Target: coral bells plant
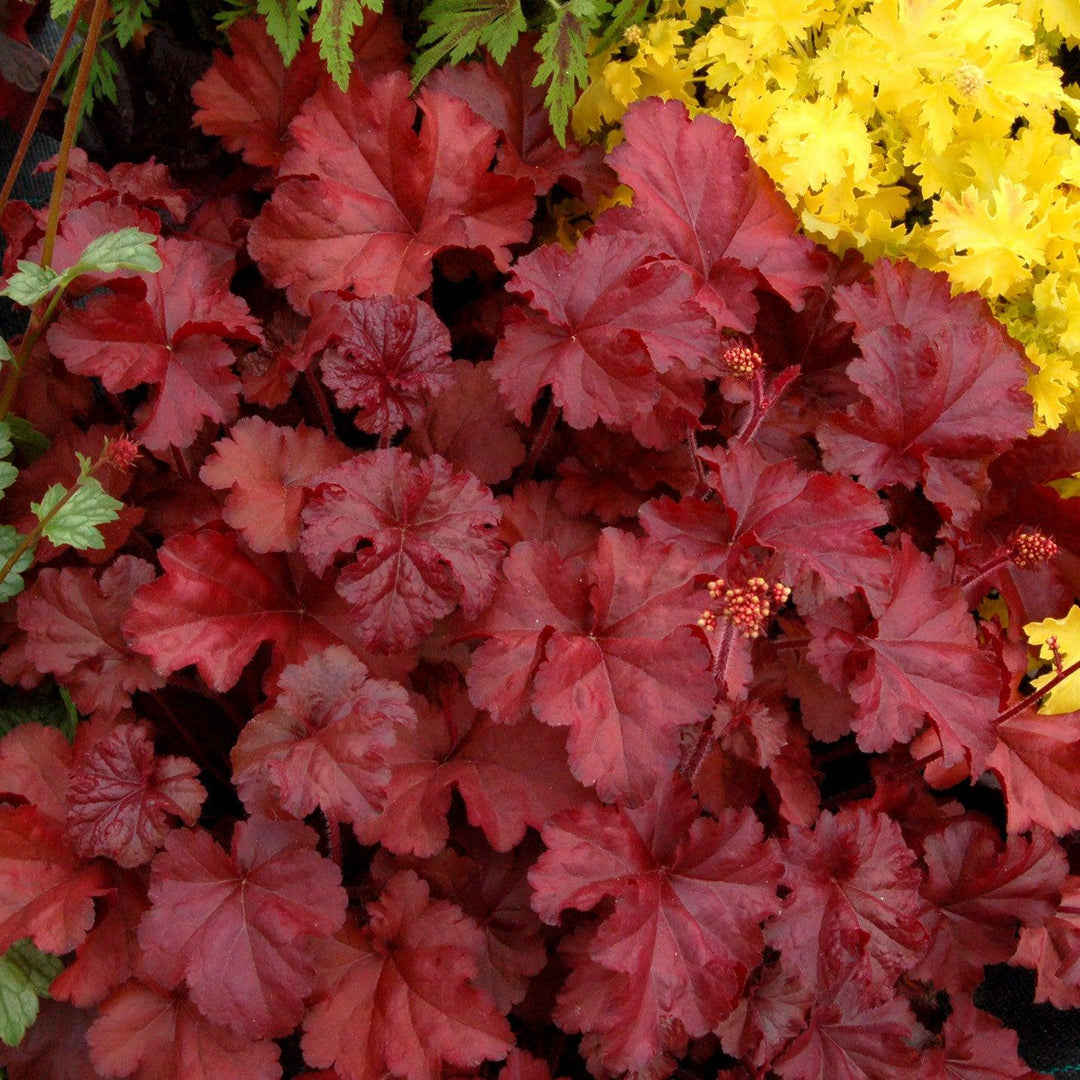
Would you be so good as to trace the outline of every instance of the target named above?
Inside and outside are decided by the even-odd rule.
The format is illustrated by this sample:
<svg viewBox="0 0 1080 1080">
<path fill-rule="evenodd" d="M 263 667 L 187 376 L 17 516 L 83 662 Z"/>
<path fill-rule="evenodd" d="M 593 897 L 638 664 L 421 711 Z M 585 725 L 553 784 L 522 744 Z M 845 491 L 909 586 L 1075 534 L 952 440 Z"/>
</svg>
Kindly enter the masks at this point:
<svg viewBox="0 0 1080 1080">
<path fill-rule="evenodd" d="M 56 209 L 6 205 L 5 293 L 28 312 L 5 365 L 0 678 L 0 1060 L 8 1080 L 383 1080 L 614 1078 L 857 1080 L 1032 1077 L 1013 1033 L 978 1005 L 986 966 L 1011 963 L 1035 971 L 1037 1000 L 1080 1007 L 1080 885 L 1073 837 L 1080 828 L 1080 518 L 1052 484 L 1080 469 L 1080 440 L 1063 429 L 1033 437 L 1028 363 L 981 298 L 909 263 L 835 257 L 799 233 L 795 215 L 728 125 L 654 98 L 631 105 L 612 153 L 556 141 L 534 82 L 535 54 L 436 73 L 413 95 L 396 21 L 367 13 L 347 91 L 302 60 L 286 69 L 260 21 L 241 21 L 194 91 L 200 124 L 232 150 L 228 173 L 178 182 L 156 162 L 101 166 L 67 145 L 55 168 Z M 577 243 L 556 243 L 555 190 L 589 205 L 596 222 Z M 632 194 L 601 212 L 617 182 Z"/>
</svg>

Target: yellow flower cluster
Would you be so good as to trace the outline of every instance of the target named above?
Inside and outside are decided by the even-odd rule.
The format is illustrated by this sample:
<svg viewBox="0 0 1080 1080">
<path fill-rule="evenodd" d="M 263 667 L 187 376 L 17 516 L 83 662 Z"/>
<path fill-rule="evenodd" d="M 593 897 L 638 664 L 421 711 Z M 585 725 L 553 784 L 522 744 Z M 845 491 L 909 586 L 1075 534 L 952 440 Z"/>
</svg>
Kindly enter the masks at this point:
<svg viewBox="0 0 1080 1080">
<path fill-rule="evenodd" d="M 621 42 L 592 60 L 590 83 L 572 115 L 576 134 L 618 140 L 618 122 L 632 101 L 652 94 L 674 99 L 732 123 L 800 216 L 807 234 L 839 253 L 855 247 L 870 260 L 884 254 L 948 273 L 956 290 L 980 291 L 1034 363 L 1029 388 L 1035 401 L 1037 431 L 1066 422 L 1080 429 L 1080 146 L 1074 138 L 1078 102 L 1052 60 L 1062 43 L 1080 43 L 1080 2 L 1074 0 L 662 0 L 657 18 L 629 30 Z"/>
</svg>

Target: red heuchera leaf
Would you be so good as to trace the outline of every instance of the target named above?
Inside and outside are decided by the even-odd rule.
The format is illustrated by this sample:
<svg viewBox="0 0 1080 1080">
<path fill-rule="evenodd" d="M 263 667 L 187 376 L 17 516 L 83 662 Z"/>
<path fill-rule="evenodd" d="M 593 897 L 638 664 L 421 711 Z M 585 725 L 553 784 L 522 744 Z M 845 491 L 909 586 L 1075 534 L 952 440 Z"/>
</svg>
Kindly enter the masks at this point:
<svg viewBox="0 0 1080 1080">
<path fill-rule="evenodd" d="M 49 990 L 50 997 L 84 1008 L 99 1004 L 114 990 L 132 976 L 138 954 L 137 926 L 149 905 L 142 873 L 116 870 L 113 874 L 113 888 L 103 901 L 105 909 L 76 952 L 76 956 L 52 983 Z"/>
<path fill-rule="evenodd" d="M 520 421 L 526 421 L 543 387 L 551 385 L 554 400 L 571 426 L 582 430 L 599 421 L 625 426 L 647 412 L 661 397 L 657 374 L 680 364 L 695 369 L 719 346 L 710 318 L 692 301 L 693 289 L 689 277 L 680 267 L 644 258 L 649 249 L 637 238 L 594 234 L 582 240 L 571 254 L 557 244 L 545 245 L 517 261 L 508 289 L 529 299 L 531 309 L 509 309 L 505 334 L 496 350 L 493 369 L 505 402 Z"/>
<path fill-rule="evenodd" d="M 1018 1040 L 1015 1032 L 1003 1027 L 997 1018 L 976 1008 L 966 995 L 951 994 L 950 1000 L 951 1011 L 943 1029 L 944 1046 L 925 1050 L 919 1080 L 999 1080 L 1040 1080 L 1044 1075 L 1031 1071 L 1018 1057 Z"/>
<path fill-rule="evenodd" d="M 1080 828 L 1080 712 L 1061 715 L 1045 716 L 1032 709 L 1026 709 L 997 725 L 997 744 L 987 760 L 987 766 L 998 776 L 1004 791 L 1010 833 L 1024 833 L 1034 825 L 1045 827 L 1060 837 Z"/>
<path fill-rule="evenodd" d="M 785 1080 L 917 1080 L 919 1055 L 910 1045 L 915 1029 L 915 1022 L 907 1001 L 894 997 L 872 1007 L 866 1006 L 858 979 L 848 978 L 825 989 L 810 1015 L 809 1026 L 772 1065 L 773 1069 Z"/>
<path fill-rule="evenodd" d="M 369 922 L 362 930 L 350 923 L 334 940 L 316 944 L 319 977 L 301 1045 L 306 1062 L 316 1067 L 334 1067 L 343 1080 L 378 1080 L 388 1074 L 411 1080 L 437 1080 L 442 1062 L 465 1068 L 477 1068 L 482 1061 L 502 1059 L 514 1043 L 510 1028 L 487 993 L 476 986 L 477 956 L 483 948 L 483 935 L 475 923 L 451 903 L 430 900 L 428 885 L 411 872 L 400 872 L 390 880 L 378 901 L 368 905 Z"/>
<path fill-rule="evenodd" d="M 434 858 L 404 862 L 384 855 L 377 856 L 385 865 L 373 864 L 372 875 L 377 882 L 387 881 L 398 868 L 412 868 L 429 883 L 435 896 L 454 903 L 476 922 L 484 934 L 484 948 L 478 956 L 477 984 L 491 994 L 499 1011 L 506 1012 L 526 997 L 530 979 L 544 968 L 548 960 L 541 922 L 529 906 L 531 893 L 525 872 L 534 860 L 536 852 L 530 842 L 507 854 L 491 852 L 482 841 L 469 842 L 470 833 L 465 835 L 466 855 L 447 847 Z"/>
<path fill-rule="evenodd" d="M 61 823 L 65 820 L 67 805 L 67 777 L 74 755 L 72 746 L 58 728 L 29 722 L 17 726 L 0 740 L 0 794 L 18 797 L 34 806 L 42 815 Z"/>
<path fill-rule="evenodd" d="M 566 909 L 590 910 L 607 897 L 615 901 L 614 913 L 605 918 L 590 947 L 590 958 L 608 971 L 626 975 L 625 996 L 600 1030 L 605 1065 L 615 1072 L 640 1069 L 665 1048 L 668 1029 L 679 1023 L 692 1038 L 706 1034 L 734 1007 L 746 975 L 760 962 L 763 944 L 760 924 L 779 909 L 775 890 L 781 870 L 771 843 L 763 842 L 763 830 L 751 811 L 726 811 L 715 821 L 703 817 L 684 780 L 676 775 L 637 811 L 592 805 L 561 815 L 543 829 L 546 850 L 529 874 L 534 909 L 550 924 Z M 593 1011 L 572 977 L 560 996 L 559 1015 L 565 1017 L 574 1010 Z"/>
<path fill-rule="evenodd" d="M 361 843 L 379 843 L 389 851 L 426 857 L 443 850 L 449 834 L 447 818 L 455 788 L 464 802 L 469 822 L 482 830 L 496 851 L 508 851 L 523 840 L 527 825 L 539 830 L 555 813 L 583 804 L 587 795 L 568 772 L 563 735 L 528 720 L 511 728 L 493 724 L 490 717 L 473 709 L 462 692 L 449 687 L 437 706 L 416 697 L 418 722 L 414 729 L 401 731 L 387 755 L 391 773 L 385 810 L 377 820 L 357 830 Z"/>
<path fill-rule="evenodd" d="M 524 540 L 546 541 L 553 544 L 563 557 L 584 556 L 597 545 L 600 529 L 595 522 L 570 516 L 561 507 L 556 498 L 555 483 L 523 480 L 515 484 L 512 492 L 498 497 L 502 515 L 499 530 L 500 537 L 509 549 Z"/>
<path fill-rule="evenodd" d="M 825 264 L 811 241 L 799 234 L 797 217 L 764 172 L 754 164 L 733 128 L 703 114 L 691 121 L 683 104 L 653 98 L 633 104 L 621 121 L 625 139 L 608 157 L 622 181 L 635 191 L 632 210 L 617 209 L 601 218 L 600 230 L 611 234 L 631 229 L 647 240 L 651 250 L 661 252 L 688 268 L 694 277 L 697 301 L 706 307 L 720 326 L 750 332 L 758 306 L 752 291 L 763 283 L 800 309 L 804 290 L 823 281 Z"/>
<path fill-rule="evenodd" d="M 1037 975 L 1035 1002 L 1049 1002 L 1057 1009 L 1074 1009 L 1080 1006 L 1080 877 L 1069 875 L 1062 889 L 1061 905 L 1052 918 L 1041 927 L 1021 929 L 1019 943 L 1010 963 L 1032 969 Z"/>
<path fill-rule="evenodd" d="M 312 478 L 325 469 L 349 458 L 352 452 L 317 429 L 280 427 L 253 415 L 237 421 L 230 430 L 228 437 L 218 441 L 200 471 L 200 479 L 215 490 L 229 490 L 224 513 L 225 522 L 242 534 L 249 547 L 259 553 L 297 550 L 301 526 L 300 514 L 311 487 Z"/>
<path fill-rule="evenodd" d="M 249 314 L 246 303 L 228 290 L 228 277 L 199 243 L 167 238 L 157 245 L 163 268 L 156 274 L 142 275 L 146 298 L 139 299 L 127 291 L 92 296 L 82 308 L 68 308 L 48 331 L 49 348 L 76 374 L 99 376 L 107 389 L 117 393 L 146 383 L 158 387 L 154 396 L 139 412 L 140 423 L 133 435 L 153 451 L 190 445 L 207 417 L 219 423 L 229 421 L 236 410 L 240 383 L 231 369 L 235 356 L 224 338 L 253 343 L 261 340 L 257 321 Z"/>
<path fill-rule="evenodd" d="M 596 550 L 588 559 L 562 559 L 553 545 L 530 542 L 519 545 L 508 555 L 493 603 L 474 629 L 490 638 L 475 654 L 468 676 L 471 699 L 501 722 L 517 721 L 530 705 L 537 718 L 554 727 L 569 727 L 568 751 L 571 771 L 606 801 L 643 802 L 679 759 L 679 728 L 703 719 L 711 712 L 716 688 L 711 671 L 711 653 L 697 629 L 684 625 L 696 621 L 701 605 L 690 582 L 696 567 L 673 548 L 608 528 L 602 532 Z"/>
<path fill-rule="evenodd" d="M 220 692 L 231 688 L 263 642 L 273 643 L 272 662 L 263 679 L 268 689 L 288 663 L 299 663 L 322 648 L 341 643 L 360 646 L 356 635 L 350 628 L 346 607 L 329 586 L 312 579 L 298 562 L 290 562 L 283 556 L 253 556 L 246 554 L 233 534 L 204 530 L 172 537 L 158 551 L 164 575 L 137 591 L 122 627 L 135 649 L 152 657 L 156 670 L 167 674 L 194 663 L 209 686 Z"/>
<path fill-rule="evenodd" d="M 272 705 L 260 712 L 243 728 L 232 753 L 234 783 L 250 813 L 258 807 L 253 797 L 260 787 L 270 784 L 276 802 L 285 812 L 301 819 L 319 806 L 329 817 L 348 821 L 357 827 L 373 820 L 386 805 L 386 788 L 391 775 L 386 758 L 398 730 L 415 727 L 416 719 L 403 686 L 388 680 L 369 678 L 367 667 L 345 646 L 336 646 L 314 655 L 302 664 L 286 667 L 279 679 L 279 692 Z"/>
<path fill-rule="evenodd" d="M 973 991 L 982 980 L 984 965 L 1003 963 L 1013 955 L 1018 924 L 1036 928 L 1046 922 L 1054 912 L 1067 870 L 1064 853 L 1053 836 L 1040 828 L 1030 838 L 1009 836 L 1003 844 L 996 829 L 977 820 L 963 819 L 924 839 L 923 857 L 928 873 L 922 892 L 932 906 L 923 920 L 931 935 L 930 951 L 913 975 L 950 991 Z"/>
<path fill-rule="evenodd" d="M 863 484 L 874 489 L 898 483 L 910 488 L 920 485 L 946 518 L 962 525 L 974 512 L 989 488 L 987 469 L 990 461 L 1026 434 L 1031 425 L 1031 401 L 1024 389 L 1027 377 L 1021 346 L 1009 339 L 980 296 L 969 293 L 952 298 L 947 276 L 882 259 L 873 266 L 873 283 L 842 286 L 835 291 L 840 318 L 855 323 L 854 337 L 863 355 L 849 362 L 846 371 L 864 396 L 860 403 L 825 420 L 817 432 L 828 469 L 856 475 Z"/>
<path fill-rule="evenodd" d="M 962 590 L 948 583 L 940 570 L 903 534 L 901 550 L 894 555 L 889 594 L 886 602 L 871 602 L 872 622 L 853 605 L 809 616 L 808 625 L 814 635 L 807 654 L 828 682 L 838 689 L 846 689 L 859 708 L 853 726 L 862 751 L 883 751 L 895 742 L 908 742 L 928 717 L 941 739 L 945 766 L 969 759 L 972 777 L 980 775 L 994 743 L 993 723 L 999 704 L 999 674 L 996 665 L 978 645 L 975 626 Z"/>
<path fill-rule="evenodd" d="M 475 113 L 503 134 L 498 157 L 501 171 L 510 176 L 528 178 L 533 182 L 537 196 L 544 196 L 558 183 L 580 195 L 590 203 L 614 185 L 614 175 L 603 163 L 603 150 L 597 145 L 581 147 L 568 135 L 565 148 L 556 139 L 544 104 L 543 82 L 535 82 L 540 60 L 535 48 L 536 37 L 528 34 L 520 37 L 517 44 L 499 65 L 485 52 L 483 62 L 442 66 L 425 79 L 426 86 L 466 102 Z"/>
<path fill-rule="evenodd" d="M 169 992 L 133 979 L 118 989 L 103 1005 L 87 1036 L 93 1062 L 106 1076 L 133 1077 L 137 1080 L 246 1080 L 277 1080 L 282 1076 L 278 1046 L 271 1042 L 257 1042 L 204 1018 L 182 992 Z"/>
<path fill-rule="evenodd" d="M 895 821 L 885 815 L 858 808 L 822 813 L 814 830 L 793 826 L 783 844 L 784 883 L 791 891 L 781 914 L 768 928 L 768 943 L 783 952 L 785 967 L 798 970 L 819 987 L 826 987 L 850 966 L 876 1000 L 882 1000 L 898 976 L 912 968 L 926 952 L 929 937 L 920 920 L 928 906 L 918 892 L 923 876 Z"/>
<path fill-rule="evenodd" d="M 131 653 L 120 630 L 120 622 L 136 590 L 154 577 L 153 567 L 143 560 L 127 555 L 120 556 L 96 579 L 91 568 L 42 569 L 31 587 L 18 598 L 19 621 L 26 633 L 25 654 L 39 671 L 51 673 L 68 689 L 77 708 L 84 714 L 100 712 L 112 717 L 130 705 L 132 692 L 154 690 L 165 682 L 145 658 Z"/>
<path fill-rule="evenodd" d="M 286 289 L 291 304 L 305 312 L 314 292 L 350 289 L 361 295 L 392 293 L 413 297 L 429 286 L 433 256 L 448 246 L 481 250 L 504 272 L 510 264 L 508 245 L 527 241 L 534 207 L 532 183 L 489 172 L 498 133 L 460 101 L 423 89 L 415 101 L 425 118 L 418 135 L 414 129 L 417 114 L 406 74 L 392 73 L 369 82 L 354 77 L 346 95 L 326 79 L 289 127 L 294 144 L 281 161 L 280 175 L 306 178 L 284 180 L 251 229 L 248 246 L 267 280 Z"/>
<path fill-rule="evenodd" d="M 92 1019 L 92 1014 L 65 1003 L 55 1002 L 46 998 L 41 1002 L 39 1016 L 18 1047 L 8 1047 L 0 1041 L 0 1067 L 4 1067 L 8 1080 L 101 1080 L 100 1075 L 92 1065 L 87 1044 L 87 1030 Z"/>
<path fill-rule="evenodd" d="M 19 938 L 30 937 L 42 951 L 63 954 L 71 951 L 82 942 L 94 921 L 94 897 L 107 893 L 111 884 L 104 864 L 98 861 L 88 864 L 76 855 L 67 841 L 63 824 L 44 816 L 34 806 L 0 806 L 0 953 L 4 952 Z"/>
<path fill-rule="evenodd" d="M 148 862 L 163 843 L 176 817 L 188 825 L 194 825 L 207 792 L 196 778 L 199 768 L 186 757 L 156 757 L 153 744 L 144 729 L 134 724 L 122 724 L 89 749 L 69 776 L 67 830 L 77 852 L 84 857 L 104 856 L 127 868 Z"/>
<path fill-rule="evenodd" d="M 793 586 L 818 582 L 816 592 L 828 595 L 848 595 L 858 587 L 871 597 L 885 591 L 887 559 L 885 547 L 872 530 L 885 524 L 888 516 L 879 497 L 844 477 L 802 471 L 793 461 L 767 462 L 755 447 L 739 443 L 726 450 L 702 450 L 699 455 L 710 467 L 710 484 L 721 499 L 684 498 L 677 503 L 664 498 L 643 508 L 640 517 L 649 535 L 662 540 L 674 540 L 688 553 L 717 566 L 720 558 L 737 557 L 741 551 L 757 545 L 777 551 L 784 582 Z"/>
<path fill-rule="evenodd" d="M 280 50 L 268 35 L 261 17 L 238 20 L 229 31 L 230 56 L 216 50 L 213 64 L 191 88 L 192 99 L 198 108 L 191 120 L 207 134 L 219 136 L 228 151 L 241 154 L 249 165 L 277 167 L 287 147 L 287 127 L 316 88 L 323 72 L 315 42 L 305 41 L 288 67 L 284 65 Z"/>
<path fill-rule="evenodd" d="M 517 426 L 499 398 L 490 362 L 472 363 L 466 360 L 452 362 L 449 387 L 426 407 L 424 414 L 412 428 L 403 445 L 418 456 L 427 457 L 439 454 L 456 467 L 472 472 L 483 484 L 493 485 L 506 480 L 525 459 L 526 449 Z"/>
<path fill-rule="evenodd" d="M 492 494 L 467 472 L 454 472 L 448 462 L 437 456 L 416 463 L 407 451 L 393 448 L 360 455 L 323 473 L 316 491 L 303 514 L 302 551 L 317 574 L 324 573 L 338 552 L 357 553 L 337 578 L 337 591 L 352 606 L 353 616 L 368 648 L 397 652 L 419 644 L 437 620 L 460 605 L 466 618 L 473 618 L 485 607 L 494 589 L 501 548 L 492 531 L 500 515 Z"/>
<path fill-rule="evenodd" d="M 312 318 L 301 348 L 305 359 L 322 353 L 319 369 L 323 383 L 332 391 L 339 408 L 359 410 L 353 420 L 358 428 L 389 438 L 403 427 L 415 424 L 423 413 L 426 398 L 446 388 L 451 383 L 450 334 L 429 304 L 411 297 L 375 296 L 349 300 L 323 293 L 312 299 Z"/>
<path fill-rule="evenodd" d="M 303 1000 L 315 983 L 311 947 L 317 937 L 327 937 L 342 926 L 347 899 L 338 867 L 315 851 L 317 837 L 314 831 L 296 823 L 254 819 L 236 824 L 230 853 L 223 851 L 204 830 L 172 832 L 153 864 L 149 894 L 152 906 L 138 928 L 144 968 L 149 977 L 169 989 L 186 980 L 193 1002 L 207 1018 L 251 1039 L 288 1035 L 303 1013 Z"/>
</svg>

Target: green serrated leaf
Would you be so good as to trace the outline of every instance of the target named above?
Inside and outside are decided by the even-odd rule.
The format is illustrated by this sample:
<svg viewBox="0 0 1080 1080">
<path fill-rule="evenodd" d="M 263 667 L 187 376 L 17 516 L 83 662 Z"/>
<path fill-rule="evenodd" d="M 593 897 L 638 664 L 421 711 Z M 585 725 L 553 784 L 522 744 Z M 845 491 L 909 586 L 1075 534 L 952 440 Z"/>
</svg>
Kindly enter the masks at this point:
<svg viewBox="0 0 1080 1080">
<path fill-rule="evenodd" d="M 536 51 L 542 58 L 533 86 L 549 83 L 545 100 L 554 132 L 560 144 L 565 146 L 565 134 L 570 110 L 576 101 L 579 90 L 586 85 L 588 78 L 588 50 L 590 34 L 610 7 L 607 3 L 594 0 L 571 0 L 559 8 L 537 42 Z"/>
<path fill-rule="evenodd" d="M 10 462 L 4 460 L 12 454 L 14 447 L 10 435 L 10 429 L 8 423 L 0 421 L 0 499 L 4 490 L 14 482 L 18 475 L 18 469 Z"/>
<path fill-rule="evenodd" d="M 44 522 L 55 509 L 55 514 L 43 527 L 42 534 L 55 545 L 66 544 L 78 550 L 102 549 L 105 543 L 98 527 L 116 520 L 123 503 L 107 494 L 96 478 L 83 476 L 69 499 L 60 505 L 68 491 L 62 484 L 55 484 L 48 489 L 40 503 L 31 503 L 31 509 L 40 522 Z"/>
<path fill-rule="evenodd" d="M 620 0 L 613 9 L 603 33 L 598 40 L 593 43 L 591 51 L 592 55 L 596 55 L 612 47 L 621 39 L 628 28 L 638 23 L 648 14 L 650 0 Z"/>
<path fill-rule="evenodd" d="M 422 50 L 413 67 L 413 82 L 415 87 L 432 70 L 447 59 L 454 65 L 485 46 L 497 63 L 502 63 L 528 25 L 519 0 L 432 0 L 422 12 L 422 18 L 430 25 L 418 41 L 418 48 Z"/>
<path fill-rule="evenodd" d="M 85 247 L 77 263 L 64 273 L 65 282 L 69 282 L 81 274 L 94 272 L 110 274 L 122 269 L 154 273 L 161 269 L 161 261 L 156 250 L 156 235 L 144 232 L 135 227 L 127 227 L 95 238 Z"/>
<path fill-rule="evenodd" d="M 114 56 L 106 48 L 99 48 L 95 53 L 92 61 L 88 78 L 87 90 L 84 98 L 82 116 L 88 115 L 97 101 L 107 100 L 114 104 L 118 103 L 116 77 L 119 72 L 119 66 Z M 65 105 L 69 104 L 74 88 L 76 71 L 81 53 L 79 49 L 70 49 L 63 60 L 60 70 L 58 81 L 64 88 L 61 97 Z"/>
<path fill-rule="evenodd" d="M 39 998 L 46 995 L 51 984 L 63 969 L 63 962 L 57 957 L 39 950 L 27 937 L 14 943 L 0 959 L 0 1038 L 10 1046 L 18 1045 L 37 1016 L 39 1007 Z"/>
<path fill-rule="evenodd" d="M 298 51 L 304 35 L 303 19 L 296 0 L 257 0 L 256 10 L 265 17 L 268 32 L 277 45 L 286 66 L 290 65 Z"/>
<path fill-rule="evenodd" d="M 5 340 L 0 337 L 0 363 L 9 362 L 13 360 L 13 353 Z"/>
<path fill-rule="evenodd" d="M 70 14 L 74 10 L 75 4 L 75 0 L 51 0 L 50 7 L 50 17 L 54 20 L 59 20 Z"/>
<path fill-rule="evenodd" d="M 30 307 L 51 294 L 59 285 L 61 281 L 60 275 L 50 268 L 45 268 L 26 260 L 18 260 L 16 273 L 11 276 L 7 286 L 0 292 L 0 296 L 4 296 L 22 306 Z"/>
<path fill-rule="evenodd" d="M 26 723 L 35 723 L 58 728 L 69 741 L 73 741 L 79 716 L 66 689 L 58 687 L 50 682 L 45 688 L 31 692 L 0 685 L 0 737 L 7 734 L 16 727 Z"/>
<path fill-rule="evenodd" d="M 16 449 L 31 463 L 39 458 L 51 445 L 50 440 L 35 428 L 27 420 L 9 413 L 5 421 L 9 428 L 10 438 Z"/>
<path fill-rule="evenodd" d="M 152 15 L 159 0 L 112 0 L 113 20 L 116 42 L 121 47 L 126 47 Z"/>
<path fill-rule="evenodd" d="M 32 565 L 34 549 L 32 546 L 23 553 L 0 582 L 0 601 L 6 601 L 23 591 L 26 585 L 21 575 Z M 0 530 L 0 565 L 4 565 L 26 538 L 10 525 L 1 525 Z"/>
<path fill-rule="evenodd" d="M 353 58 L 351 43 L 354 29 L 363 22 L 365 8 L 377 12 L 382 12 L 382 0 L 368 0 L 367 4 L 359 0 L 321 0 L 318 15 L 313 27 L 312 37 L 319 45 L 320 55 L 336 84 L 343 90 L 347 90 Z"/>
</svg>

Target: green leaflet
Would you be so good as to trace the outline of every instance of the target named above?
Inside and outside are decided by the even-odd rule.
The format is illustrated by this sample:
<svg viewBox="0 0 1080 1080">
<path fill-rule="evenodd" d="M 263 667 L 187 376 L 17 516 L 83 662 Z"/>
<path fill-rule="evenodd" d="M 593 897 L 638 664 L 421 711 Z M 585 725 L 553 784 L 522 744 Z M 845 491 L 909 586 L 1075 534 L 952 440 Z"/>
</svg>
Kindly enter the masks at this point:
<svg viewBox="0 0 1080 1080">
<path fill-rule="evenodd" d="M 52 982 L 63 969 L 62 961 L 58 957 L 43 952 L 33 945 L 28 937 L 14 943 L 0 959 L 0 1038 L 10 1046 L 18 1045 L 37 1016 L 39 1007 L 39 998 L 46 995 Z"/>
<path fill-rule="evenodd" d="M 32 564 L 34 550 L 32 546 L 22 553 L 7 575 L 0 583 L 0 601 L 6 601 L 19 594 L 26 586 L 22 575 Z M 0 565 L 6 562 L 23 542 L 24 538 L 12 525 L 0 525 Z"/>
<path fill-rule="evenodd" d="M 116 520 L 123 503 L 107 494 L 96 478 L 84 475 L 80 478 L 72 495 L 64 502 L 69 490 L 60 484 L 51 485 L 39 503 L 31 503 L 31 509 L 40 522 L 44 522 L 55 509 L 55 515 L 45 523 L 41 534 L 56 545 L 67 544 L 79 550 L 104 548 L 104 540 L 99 531 L 99 526 Z"/>
<path fill-rule="evenodd" d="M 363 21 L 365 8 L 379 13 L 382 9 L 382 0 L 370 0 L 366 4 L 360 0 L 320 0 L 319 13 L 313 26 L 312 39 L 319 44 L 320 54 L 336 84 L 344 91 L 348 88 L 350 71 L 353 58 L 351 44 L 354 29 Z M 314 0 L 301 0 L 301 6 L 308 8 L 314 6 Z"/>
<path fill-rule="evenodd" d="M 297 0 L 257 0 L 256 11 L 265 17 L 268 33 L 277 45 L 286 66 L 290 65 L 298 51 L 304 35 L 304 22 Z"/>
<path fill-rule="evenodd" d="M 528 25 L 518 0 L 431 0 L 422 13 L 422 18 L 430 24 L 418 43 L 421 52 L 413 67 L 413 80 L 415 86 L 435 67 L 447 59 L 452 63 L 460 62 L 482 46 L 486 47 L 497 63 L 502 63 Z"/>
</svg>

